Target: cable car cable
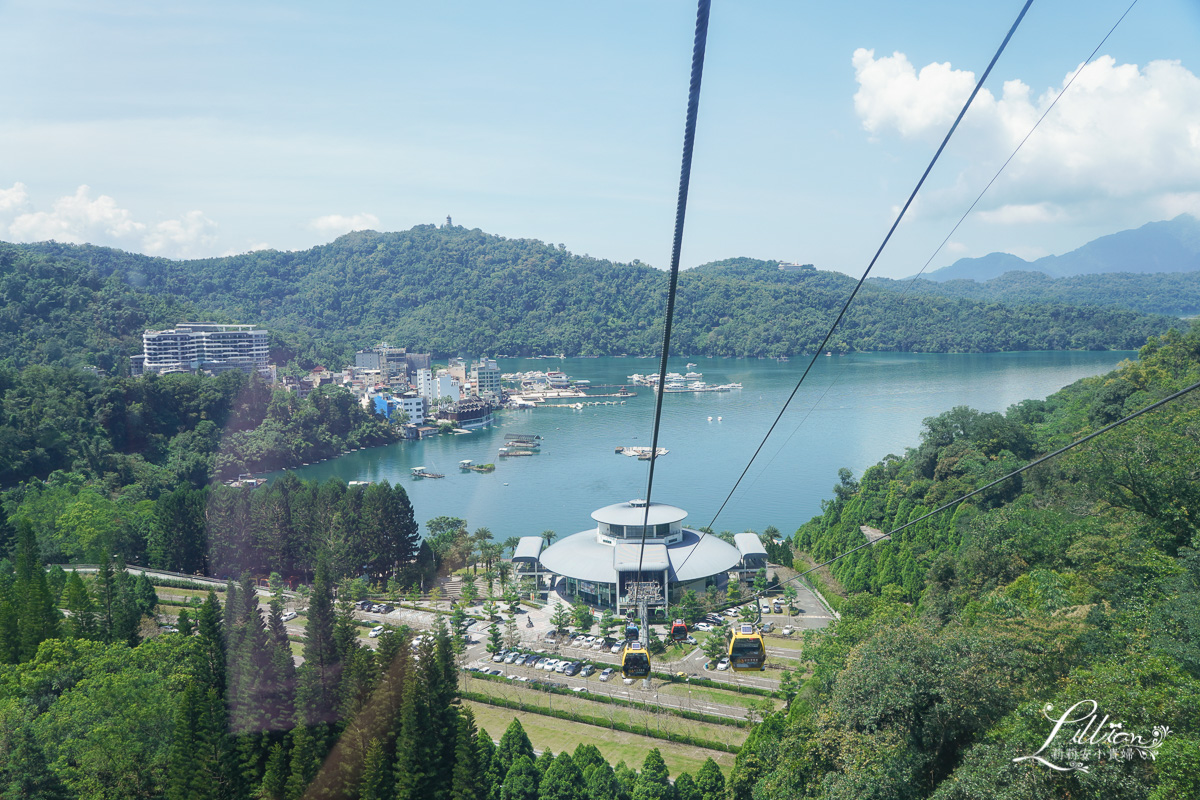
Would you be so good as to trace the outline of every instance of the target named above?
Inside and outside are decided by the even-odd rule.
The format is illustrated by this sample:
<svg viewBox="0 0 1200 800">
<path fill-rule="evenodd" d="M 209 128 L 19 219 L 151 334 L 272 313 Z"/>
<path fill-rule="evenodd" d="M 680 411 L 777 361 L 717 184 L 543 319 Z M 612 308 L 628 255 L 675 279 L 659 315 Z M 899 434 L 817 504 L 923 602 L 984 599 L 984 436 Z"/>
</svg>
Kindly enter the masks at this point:
<svg viewBox="0 0 1200 800">
<path fill-rule="evenodd" d="M 1032 4 L 1033 0 L 1026 0 L 1024 5 L 936 151 L 855 287 L 845 302 L 794 388 L 731 490 L 707 526 L 711 528 L 748 472 L 809 373 L 868 276 L 932 170 L 971 105 Z"/>
<path fill-rule="evenodd" d="M 970 492 L 950 501 L 935 509 L 888 532 L 879 538 L 859 545 L 780 583 L 780 585 L 799 579 L 820 568 L 826 566 L 859 550 L 889 539 L 895 534 L 909 527 L 956 506 L 964 501 L 1062 454 L 1067 452 L 1148 412 L 1154 410 L 1199 388 L 1200 382 L 1197 382 L 1076 440 Z"/>
<path fill-rule="evenodd" d="M 710 9 L 710 0 L 698 0 L 697 14 L 685 126 L 685 131 L 670 268 L 670 275 L 664 329 L 658 391 L 655 405 L 644 514 L 638 560 L 637 583 L 640 589 L 657 451 L 666 374 L 679 272 L 679 266 L 691 170 Z"/>
<path fill-rule="evenodd" d="M 916 274 L 908 279 L 900 297 L 905 298 L 917 279 L 921 277 L 935 258 L 1003 172 L 1028 140 L 1083 71 L 1092 64 L 1096 55 L 1137 3 L 1138 0 L 1132 2 L 1071 76 L 1045 110 L 969 206 Z M 835 376 L 816 401 L 805 414 L 776 454 L 784 450 L 796 432 L 800 429 L 840 378 L 840 374 Z M 767 466 L 774 462 L 774 456 Z"/>
<path fill-rule="evenodd" d="M 902 294 L 906 294 L 918 278 L 923 274 L 933 260 L 949 241 L 954 234 L 1021 149 L 1078 77 L 1093 61 L 1100 48 L 1105 44 L 1112 34 L 1137 3 L 1137 0 L 1131 3 L 1069 79 L 1008 157 L 955 224 L 945 238 L 934 251 L 916 275 L 909 279 Z"/>
</svg>

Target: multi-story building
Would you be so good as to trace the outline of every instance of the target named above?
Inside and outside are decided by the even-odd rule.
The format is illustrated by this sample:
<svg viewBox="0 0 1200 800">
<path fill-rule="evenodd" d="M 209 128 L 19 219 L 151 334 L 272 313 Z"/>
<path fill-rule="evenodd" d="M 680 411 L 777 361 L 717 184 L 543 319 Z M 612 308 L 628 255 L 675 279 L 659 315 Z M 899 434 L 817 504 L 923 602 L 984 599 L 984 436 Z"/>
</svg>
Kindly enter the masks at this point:
<svg viewBox="0 0 1200 800">
<path fill-rule="evenodd" d="M 435 375 L 428 369 L 417 370 L 417 393 L 433 404 L 442 398 L 449 397 L 453 403 L 461 399 L 461 386 L 447 370 L 441 370 Z"/>
<path fill-rule="evenodd" d="M 143 353 L 141 359 L 135 358 L 133 362 L 135 370 L 140 360 L 141 371 L 162 374 L 176 372 L 195 372 L 202 371 L 217 373 L 237 368 L 249 374 L 256 371 L 268 378 L 272 372 L 269 362 L 268 333 L 251 325 L 231 325 L 183 322 L 173 329 L 156 331 L 146 330 L 143 335 Z"/>
<path fill-rule="evenodd" d="M 481 359 L 476 363 L 472 365 L 470 376 L 471 381 L 475 388 L 475 393 L 481 398 L 494 402 L 498 402 L 502 392 L 501 383 L 501 373 L 494 359 Z"/>
<path fill-rule="evenodd" d="M 406 380 L 409 374 L 406 349 L 401 347 L 392 347 L 388 342 L 382 342 L 374 347 L 358 351 L 355 355 L 355 368 L 362 370 L 379 370 L 383 383 L 388 383 L 395 379 Z"/>
</svg>

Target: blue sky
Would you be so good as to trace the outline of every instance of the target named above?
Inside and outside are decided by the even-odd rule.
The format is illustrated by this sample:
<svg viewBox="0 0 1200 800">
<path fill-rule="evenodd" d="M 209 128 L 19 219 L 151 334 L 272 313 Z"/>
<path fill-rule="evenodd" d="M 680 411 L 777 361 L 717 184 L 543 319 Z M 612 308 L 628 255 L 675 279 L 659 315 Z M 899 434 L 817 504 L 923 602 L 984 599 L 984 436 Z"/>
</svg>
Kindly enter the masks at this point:
<svg viewBox="0 0 1200 800">
<path fill-rule="evenodd" d="M 41 1 L 0 3 L 0 239 L 88 241 L 172 257 L 212 256 L 261 248 L 304 249 L 361 226 L 390 231 L 444 220 L 508 237 L 532 237 L 600 258 L 668 265 L 695 8 L 693 2 L 519 3 L 93 3 Z M 713 8 L 683 266 L 734 256 L 789 259 L 857 274 L 867 263 L 963 99 L 1020 8 L 1020 2 L 716 2 Z M 1067 251 L 1097 236 L 1200 209 L 1200 2 L 1142 0 L 930 269 L 995 250 L 1034 257 Z M 875 273 L 896 278 L 917 272 L 1051 97 L 1127 7 L 1128 0 L 1036 3 Z"/>
</svg>

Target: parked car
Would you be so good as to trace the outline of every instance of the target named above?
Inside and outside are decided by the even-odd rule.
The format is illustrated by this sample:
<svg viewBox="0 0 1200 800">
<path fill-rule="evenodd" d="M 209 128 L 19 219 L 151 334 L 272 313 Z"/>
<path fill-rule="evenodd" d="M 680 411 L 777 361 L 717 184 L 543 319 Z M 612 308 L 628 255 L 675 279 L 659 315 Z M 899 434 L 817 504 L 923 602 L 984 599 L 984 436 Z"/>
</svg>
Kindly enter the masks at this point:
<svg viewBox="0 0 1200 800">
<path fill-rule="evenodd" d="M 713 627 L 711 624 L 704 622 L 700 622 L 695 625 L 695 629 L 702 631 L 711 631 Z"/>
<path fill-rule="evenodd" d="M 503 661 L 505 657 L 504 650 L 496 653 L 491 656 L 491 661 L 495 663 L 499 663 Z"/>
<path fill-rule="evenodd" d="M 595 673 L 596 669 L 594 665 L 590 664 L 584 664 L 579 673 L 581 677 L 589 677 Z"/>
<path fill-rule="evenodd" d="M 501 675 L 502 671 L 499 669 L 493 669 L 488 672 L 488 674 L 493 675 Z"/>
<path fill-rule="evenodd" d="M 739 612 L 737 608 L 729 608 L 723 612 L 726 616 L 735 617 L 737 616 Z"/>
<path fill-rule="evenodd" d="M 576 693 L 584 693 L 589 690 L 585 687 L 574 687 L 570 690 Z"/>
<path fill-rule="evenodd" d="M 285 622 L 295 619 L 299 615 L 294 611 L 288 611 L 282 615 L 281 619 Z"/>
<path fill-rule="evenodd" d="M 390 613 L 394 610 L 394 606 L 390 604 L 383 604 L 382 609 L 383 607 L 383 613 Z"/>
<path fill-rule="evenodd" d="M 692 645 L 697 645 L 698 641 L 695 637 L 689 634 L 686 638 L 685 642 Z"/>
<path fill-rule="evenodd" d="M 373 627 L 368 634 L 370 638 L 376 638 L 384 631 L 384 627 L 381 625 Z"/>
<path fill-rule="evenodd" d="M 760 609 L 763 614 L 771 614 L 771 606 L 766 603 L 762 603 Z"/>
<path fill-rule="evenodd" d="M 719 661 L 716 668 L 720 671 L 728 670 L 730 663 L 728 657 L 724 657 Z"/>
<path fill-rule="evenodd" d="M 597 651 L 610 649 L 613 643 L 613 639 L 597 637 L 596 641 L 593 642 L 590 649 Z"/>
<path fill-rule="evenodd" d="M 503 663 L 509 664 L 513 664 L 517 659 L 519 657 L 523 659 L 524 658 L 523 654 L 514 651 L 506 656 Z"/>
<path fill-rule="evenodd" d="M 774 624 L 769 621 L 764 621 L 760 626 L 760 628 L 763 633 L 770 633 L 774 628 Z"/>
<path fill-rule="evenodd" d="M 601 672 L 599 676 L 599 680 L 603 682 L 607 682 L 615 672 L 615 669 L 611 667 L 607 667 Z"/>
<path fill-rule="evenodd" d="M 777 600 L 773 602 L 773 609 L 774 613 L 778 614 L 782 613 L 783 609 L 782 603 Z"/>
<path fill-rule="evenodd" d="M 582 663 L 577 661 L 569 664 L 563 672 L 564 675 L 571 677 L 579 674 L 582 668 Z"/>
<path fill-rule="evenodd" d="M 566 669 L 570 666 L 571 662 L 566 661 L 562 659 L 555 667 L 554 672 L 561 674 L 565 673 Z"/>
<path fill-rule="evenodd" d="M 785 636 L 791 636 L 795 631 L 794 626 L 788 625 L 781 630 L 781 634 Z"/>
<path fill-rule="evenodd" d="M 623 643 L 614 643 L 610 649 L 610 652 L 614 654 L 620 654 L 623 648 Z"/>
</svg>

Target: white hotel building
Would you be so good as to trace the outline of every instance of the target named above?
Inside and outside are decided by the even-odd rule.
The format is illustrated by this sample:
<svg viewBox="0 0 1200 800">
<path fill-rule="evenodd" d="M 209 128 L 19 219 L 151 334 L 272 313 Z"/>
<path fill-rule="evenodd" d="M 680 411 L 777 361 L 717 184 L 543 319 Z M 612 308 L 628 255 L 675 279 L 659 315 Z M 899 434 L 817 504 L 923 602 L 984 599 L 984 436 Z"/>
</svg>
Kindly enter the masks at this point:
<svg viewBox="0 0 1200 800">
<path fill-rule="evenodd" d="M 251 325 L 231 325 L 184 322 L 169 330 L 146 330 L 143 335 L 143 355 L 132 357 L 134 375 L 149 372 L 160 374 L 205 371 L 217 373 L 237 368 L 248 374 L 257 371 L 265 377 L 270 377 L 268 333 Z"/>
</svg>

